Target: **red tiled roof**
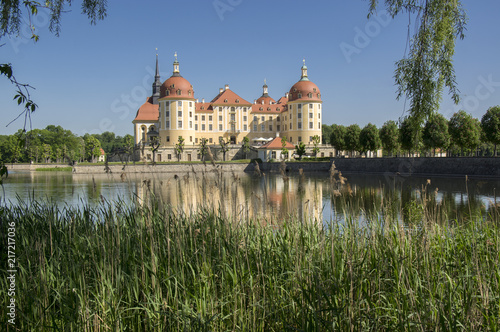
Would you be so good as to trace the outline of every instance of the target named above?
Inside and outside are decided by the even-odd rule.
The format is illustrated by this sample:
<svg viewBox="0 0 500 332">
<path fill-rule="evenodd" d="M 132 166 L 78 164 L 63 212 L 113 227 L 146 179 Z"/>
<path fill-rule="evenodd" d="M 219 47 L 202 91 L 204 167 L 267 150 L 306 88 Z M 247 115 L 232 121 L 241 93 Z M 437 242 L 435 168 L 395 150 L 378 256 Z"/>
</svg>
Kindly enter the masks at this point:
<svg viewBox="0 0 500 332">
<path fill-rule="evenodd" d="M 148 97 L 147 101 L 138 109 L 136 116 L 134 120 L 135 121 L 158 121 L 159 115 L 159 105 L 152 104 L 152 97 Z"/>
<path fill-rule="evenodd" d="M 271 141 L 260 147 L 260 149 L 271 149 L 278 150 L 283 148 L 281 140 L 283 138 L 279 137 L 276 137 Z M 291 143 L 287 141 L 285 147 L 290 150 L 291 149 L 295 149 L 295 146 Z"/>
<path fill-rule="evenodd" d="M 225 105 L 231 105 L 235 106 L 240 105 L 248 106 L 252 105 L 251 103 L 245 100 L 232 91 L 228 88 L 223 91 L 223 92 L 218 94 L 211 102 L 212 106 Z M 239 102 L 236 101 L 238 100 Z"/>
<path fill-rule="evenodd" d="M 320 91 L 316 84 L 310 81 L 299 81 L 294 84 L 291 88 L 289 92 L 289 101 L 301 100 L 310 101 L 321 101 L 321 96 Z M 299 92 L 302 95 L 299 99 Z M 311 94 L 311 97 L 308 95 Z"/>
<path fill-rule="evenodd" d="M 160 97 L 163 98 L 175 99 L 182 98 L 187 98 L 194 99 L 194 92 L 193 87 L 190 82 L 181 76 L 171 76 L 161 85 L 160 90 Z"/>
<path fill-rule="evenodd" d="M 211 113 L 213 112 L 213 108 L 210 103 L 195 103 L 195 112 L 200 113 Z"/>
</svg>

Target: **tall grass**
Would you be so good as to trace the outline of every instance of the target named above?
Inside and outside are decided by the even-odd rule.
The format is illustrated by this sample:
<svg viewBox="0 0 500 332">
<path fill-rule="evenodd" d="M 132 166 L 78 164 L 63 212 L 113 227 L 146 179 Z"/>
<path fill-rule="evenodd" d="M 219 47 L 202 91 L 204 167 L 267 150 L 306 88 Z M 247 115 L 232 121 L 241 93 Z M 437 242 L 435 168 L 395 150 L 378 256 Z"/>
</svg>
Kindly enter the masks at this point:
<svg viewBox="0 0 500 332">
<path fill-rule="evenodd" d="M 178 212 L 152 198 L 141 206 L 105 202 L 98 207 L 62 208 L 41 202 L 22 203 L 0 208 L 2 235 L 8 222 L 16 221 L 16 250 L 18 266 L 16 302 L 18 306 L 15 327 L 7 323 L 6 306 L 0 307 L 0 324 L 12 331 L 241 331 L 417 330 L 498 330 L 500 316 L 500 271 L 499 262 L 500 230 L 497 222 L 484 220 L 479 214 L 459 223 L 426 222 L 402 224 L 397 218 L 382 218 L 381 214 L 367 213 L 370 222 L 360 228 L 355 212 L 363 203 L 345 204 L 345 222 L 323 227 L 322 223 L 304 222 L 291 216 L 278 224 L 263 223 L 259 220 L 236 219 L 213 207 L 202 207 L 188 213 Z M 0 279 L 0 298 L 7 299 L 7 278 Z M 414 206 L 426 211 L 420 200 Z M 7 268 L 2 264 L 3 276 Z M 2 251 L 2 262 L 7 261 Z"/>
</svg>

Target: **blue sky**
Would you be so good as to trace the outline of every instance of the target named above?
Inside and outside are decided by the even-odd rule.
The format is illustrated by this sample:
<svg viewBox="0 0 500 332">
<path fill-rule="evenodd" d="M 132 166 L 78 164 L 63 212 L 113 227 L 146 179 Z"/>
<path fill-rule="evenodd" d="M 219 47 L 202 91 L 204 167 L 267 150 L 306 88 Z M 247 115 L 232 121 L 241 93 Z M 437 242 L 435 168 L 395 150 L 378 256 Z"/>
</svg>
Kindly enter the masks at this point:
<svg viewBox="0 0 500 332">
<path fill-rule="evenodd" d="M 61 35 L 55 38 L 48 30 L 47 14 L 42 11 L 34 23 L 40 34 L 40 42 L 32 43 L 24 32 L 17 38 L 1 38 L 1 62 L 11 62 L 18 81 L 29 83 L 37 89 L 32 94 L 39 108 L 32 118 L 33 128 L 43 128 L 50 124 L 60 125 L 79 135 L 113 130 L 117 135 L 133 134 L 132 121 L 139 106 L 151 92 L 156 47 L 158 50 L 162 82 L 171 75 L 174 51 L 178 53 L 181 73 L 194 86 L 195 98 L 211 100 L 225 84 L 245 99 L 251 102 L 262 94 L 262 85 L 266 78 L 271 97 L 278 99 L 300 78 L 300 68 L 305 57 L 310 79 L 317 84 L 323 96 L 323 123 L 348 125 L 356 123 L 362 127 L 370 122 L 380 127 L 386 120 L 397 120 L 405 110 L 405 101 L 397 101 L 393 77 L 394 62 L 404 56 L 408 19 L 402 16 L 391 21 L 381 13 L 380 17 L 367 19 L 368 1 L 362 0 L 339 1 L 189 0 L 180 1 L 150 0 L 140 1 L 108 0 L 108 17 L 92 27 L 75 2 L 70 12 L 63 14 Z M 500 27 L 497 23 L 500 4 L 498 0 L 473 1 L 465 0 L 464 4 L 469 20 L 465 39 L 457 42 L 454 62 L 462 103 L 454 106 L 445 90 L 440 112 L 448 118 L 457 110 L 463 109 L 480 119 L 490 106 L 500 105 Z M 3 115 L 0 121 L 0 134 L 12 134 L 23 126 L 22 120 L 5 127 L 20 111 L 12 100 L 14 89 L 5 79 L 0 79 L 0 103 Z"/>
</svg>

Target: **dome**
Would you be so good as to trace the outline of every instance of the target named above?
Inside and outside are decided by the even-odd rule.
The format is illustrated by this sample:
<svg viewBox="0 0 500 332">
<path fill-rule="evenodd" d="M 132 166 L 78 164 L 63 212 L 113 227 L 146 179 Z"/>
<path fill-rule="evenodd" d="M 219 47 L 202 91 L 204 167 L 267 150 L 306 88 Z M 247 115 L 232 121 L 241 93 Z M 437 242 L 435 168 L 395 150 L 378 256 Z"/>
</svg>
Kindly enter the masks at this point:
<svg viewBox="0 0 500 332">
<path fill-rule="evenodd" d="M 311 101 L 321 101 L 321 94 L 319 89 L 316 84 L 310 81 L 301 80 L 292 86 L 289 92 L 288 100 L 289 102 L 298 100 Z"/>
<path fill-rule="evenodd" d="M 190 98 L 194 99 L 194 92 L 193 87 L 188 80 L 179 75 L 174 74 L 161 85 L 160 90 L 160 99 L 165 97 L 169 98 Z"/>
<path fill-rule="evenodd" d="M 256 100 L 256 104 L 262 104 L 267 105 L 276 104 L 276 102 L 272 97 L 268 96 L 262 96 Z"/>
</svg>

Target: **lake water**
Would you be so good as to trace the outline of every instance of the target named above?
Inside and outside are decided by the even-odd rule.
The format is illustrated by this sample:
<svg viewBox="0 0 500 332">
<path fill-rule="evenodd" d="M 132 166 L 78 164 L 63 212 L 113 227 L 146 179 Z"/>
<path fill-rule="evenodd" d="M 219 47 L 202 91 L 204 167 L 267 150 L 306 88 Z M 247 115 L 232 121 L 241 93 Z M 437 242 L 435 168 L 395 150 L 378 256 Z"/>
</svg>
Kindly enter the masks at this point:
<svg viewBox="0 0 500 332">
<path fill-rule="evenodd" d="M 289 215 L 293 215 L 301 219 L 312 219 L 327 222 L 344 219 L 344 211 L 348 208 L 357 217 L 364 219 L 387 213 L 389 204 L 396 214 L 404 210 L 415 199 L 419 199 L 423 196 L 448 214 L 447 219 L 459 219 L 473 211 L 478 211 L 486 216 L 497 210 L 500 201 L 497 197 L 500 180 L 492 179 L 438 178 L 367 175 L 350 174 L 345 176 L 344 185 L 325 174 L 309 174 L 284 176 L 277 174 L 262 176 L 244 173 L 215 174 L 211 173 L 196 174 L 192 172 L 185 174 L 130 174 L 123 176 L 116 174 L 73 174 L 69 172 L 11 172 L 4 184 L 4 192 L 0 194 L 7 205 L 15 203 L 18 199 L 28 202 L 31 198 L 48 200 L 60 206 L 81 206 L 82 204 L 97 205 L 104 201 L 112 201 L 121 200 L 128 204 L 134 203 L 143 204 L 153 195 L 178 210 L 187 212 L 202 206 L 215 207 L 227 215 L 237 218 L 265 218 L 269 220 L 280 220 Z"/>
</svg>

